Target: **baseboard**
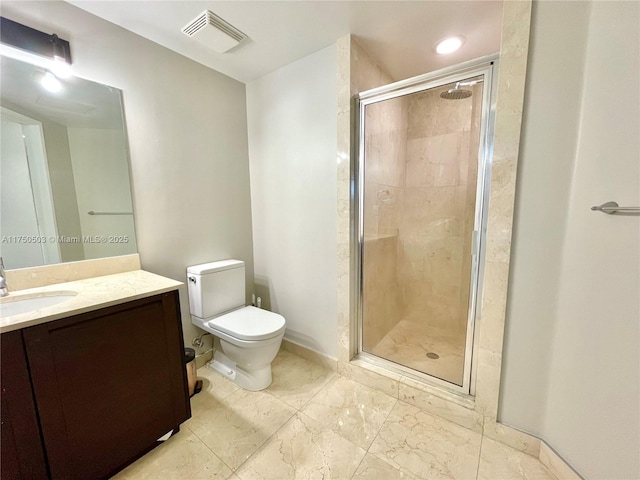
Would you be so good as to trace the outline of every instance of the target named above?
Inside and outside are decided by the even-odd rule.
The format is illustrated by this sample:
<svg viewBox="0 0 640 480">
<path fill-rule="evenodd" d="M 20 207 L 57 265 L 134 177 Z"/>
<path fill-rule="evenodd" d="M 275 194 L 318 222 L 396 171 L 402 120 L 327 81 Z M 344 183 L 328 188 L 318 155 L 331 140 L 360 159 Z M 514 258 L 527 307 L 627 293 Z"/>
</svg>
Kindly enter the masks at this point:
<svg viewBox="0 0 640 480">
<path fill-rule="evenodd" d="M 559 480 L 582 480 L 584 479 L 557 453 L 542 439 L 528 433 L 519 430 L 510 426 L 486 419 L 485 424 L 484 435 L 518 450 L 538 458 L 543 465 Z"/>
<path fill-rule="evenodd" d="M 196 356 L 196 368 L 201 368 L 213 358 L 213 349 L 210 349 L 201 354 Z"/>
<path fill-rule="evenodd" d="M 483 428 L 483 435 L 539 459 L 541 440 L 532 435 L 509 426 L 498 422 L 494 419 L 490 417 L 485 417 Z"/>
<path fill-rule="evenodd" d="M 582 480 L 582 477 L 558 454 L 543 440 L 541 440 L 540 452 L 539 459 L 543 465 L 549 469 L 554 474 L 558 480 Z"/>
<path fill-rule="evenodd" d="M 334 372 L 337 372 L 337 360 L 307 347 L 301 345 L 285 338 L 282 341 L 281 348 L 287 352 L 295 354 L 312 362 L 323 366 Z"/>
</svg>

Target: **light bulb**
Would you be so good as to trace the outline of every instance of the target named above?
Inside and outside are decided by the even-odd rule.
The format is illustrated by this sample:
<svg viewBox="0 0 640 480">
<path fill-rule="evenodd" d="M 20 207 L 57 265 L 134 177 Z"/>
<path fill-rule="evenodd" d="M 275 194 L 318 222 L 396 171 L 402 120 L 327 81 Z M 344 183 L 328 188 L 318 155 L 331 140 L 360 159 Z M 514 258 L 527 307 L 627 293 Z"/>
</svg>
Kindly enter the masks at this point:
<svg viewBox="0 0 640 480">
<path fill-rule="evenodd" d="M 438 54 L 448 54 L 452 53 L 456 51 L 464 44 L 465 38 L 461 36 L 457 36 L 453 37 L 449 37 L 442 40 L 437 43 L 435 49 Z"/>
<path fill-rule="evenodd" d="M 55 93 L 61 90 L 62 86 L 61 82 L 58 79 L 52 72 L 46 71 L 41 80 L 41 85 L 47 90 L 53 93 Z"/>
<path fill-rule="evenodd" d="M 71 77 L 71 65 L 65 61 L 62 57 L 58 57 L 56 56 L 51 64 L 51 70 L 57 78 L 65 79 Z"/>
</svg>

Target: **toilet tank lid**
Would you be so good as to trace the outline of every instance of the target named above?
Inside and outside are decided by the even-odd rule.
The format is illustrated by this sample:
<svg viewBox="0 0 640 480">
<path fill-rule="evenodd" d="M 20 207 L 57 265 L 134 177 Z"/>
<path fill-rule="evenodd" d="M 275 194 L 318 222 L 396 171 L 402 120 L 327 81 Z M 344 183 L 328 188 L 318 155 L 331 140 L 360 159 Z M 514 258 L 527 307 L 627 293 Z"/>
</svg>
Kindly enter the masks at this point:
<svg viewBox="0 0 640 480">
<path fill-rule="evenodd" d="M 228 259 L 230 260 L 225 260 L 207 263 L 188 267 L 187 272 L 191 274 L 201 275 L 226 270 L 242 267 L 244 266 L 244 262 L 240 260 L 232 259 Z"/>
</svg>

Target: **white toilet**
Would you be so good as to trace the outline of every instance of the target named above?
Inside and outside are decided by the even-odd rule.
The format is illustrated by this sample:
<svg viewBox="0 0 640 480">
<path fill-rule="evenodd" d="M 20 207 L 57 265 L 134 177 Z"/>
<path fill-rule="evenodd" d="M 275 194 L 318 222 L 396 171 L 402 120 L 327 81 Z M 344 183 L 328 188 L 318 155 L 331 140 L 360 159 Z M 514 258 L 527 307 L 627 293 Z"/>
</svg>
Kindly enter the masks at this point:
<svg viewBox="0 0 640 480">
<path fill-rule="evenodd" d="M 245 306 L 245 273 L 244 262 L 231 259 L 188 267 L 187 271 L 190 311 L 193 324 L 219 338 L 223 352 L 217 350 L 208 366 L 225 376 L 241 387 L 253 391 L 262 390 L 272 383 L 271 363 L 279 350 L 285 329 L 285 319 L 280 315 L 251 306 Z"/>
</svg>

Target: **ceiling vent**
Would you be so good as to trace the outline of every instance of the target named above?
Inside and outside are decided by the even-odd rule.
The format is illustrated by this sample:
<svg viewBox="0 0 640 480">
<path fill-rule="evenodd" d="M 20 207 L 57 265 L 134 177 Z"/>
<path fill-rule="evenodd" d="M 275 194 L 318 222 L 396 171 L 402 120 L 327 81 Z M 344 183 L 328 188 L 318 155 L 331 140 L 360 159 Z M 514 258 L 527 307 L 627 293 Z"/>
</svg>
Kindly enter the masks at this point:
<svg viewBox="0 0 640 480">
<path fill-rule="evenodd" d="M 183 33 L 219 53 L 224 53 L 235 47 L 248 37 L 243 33 L 210 11 L 206 10 L 182 29 Z"/>
</svg>

